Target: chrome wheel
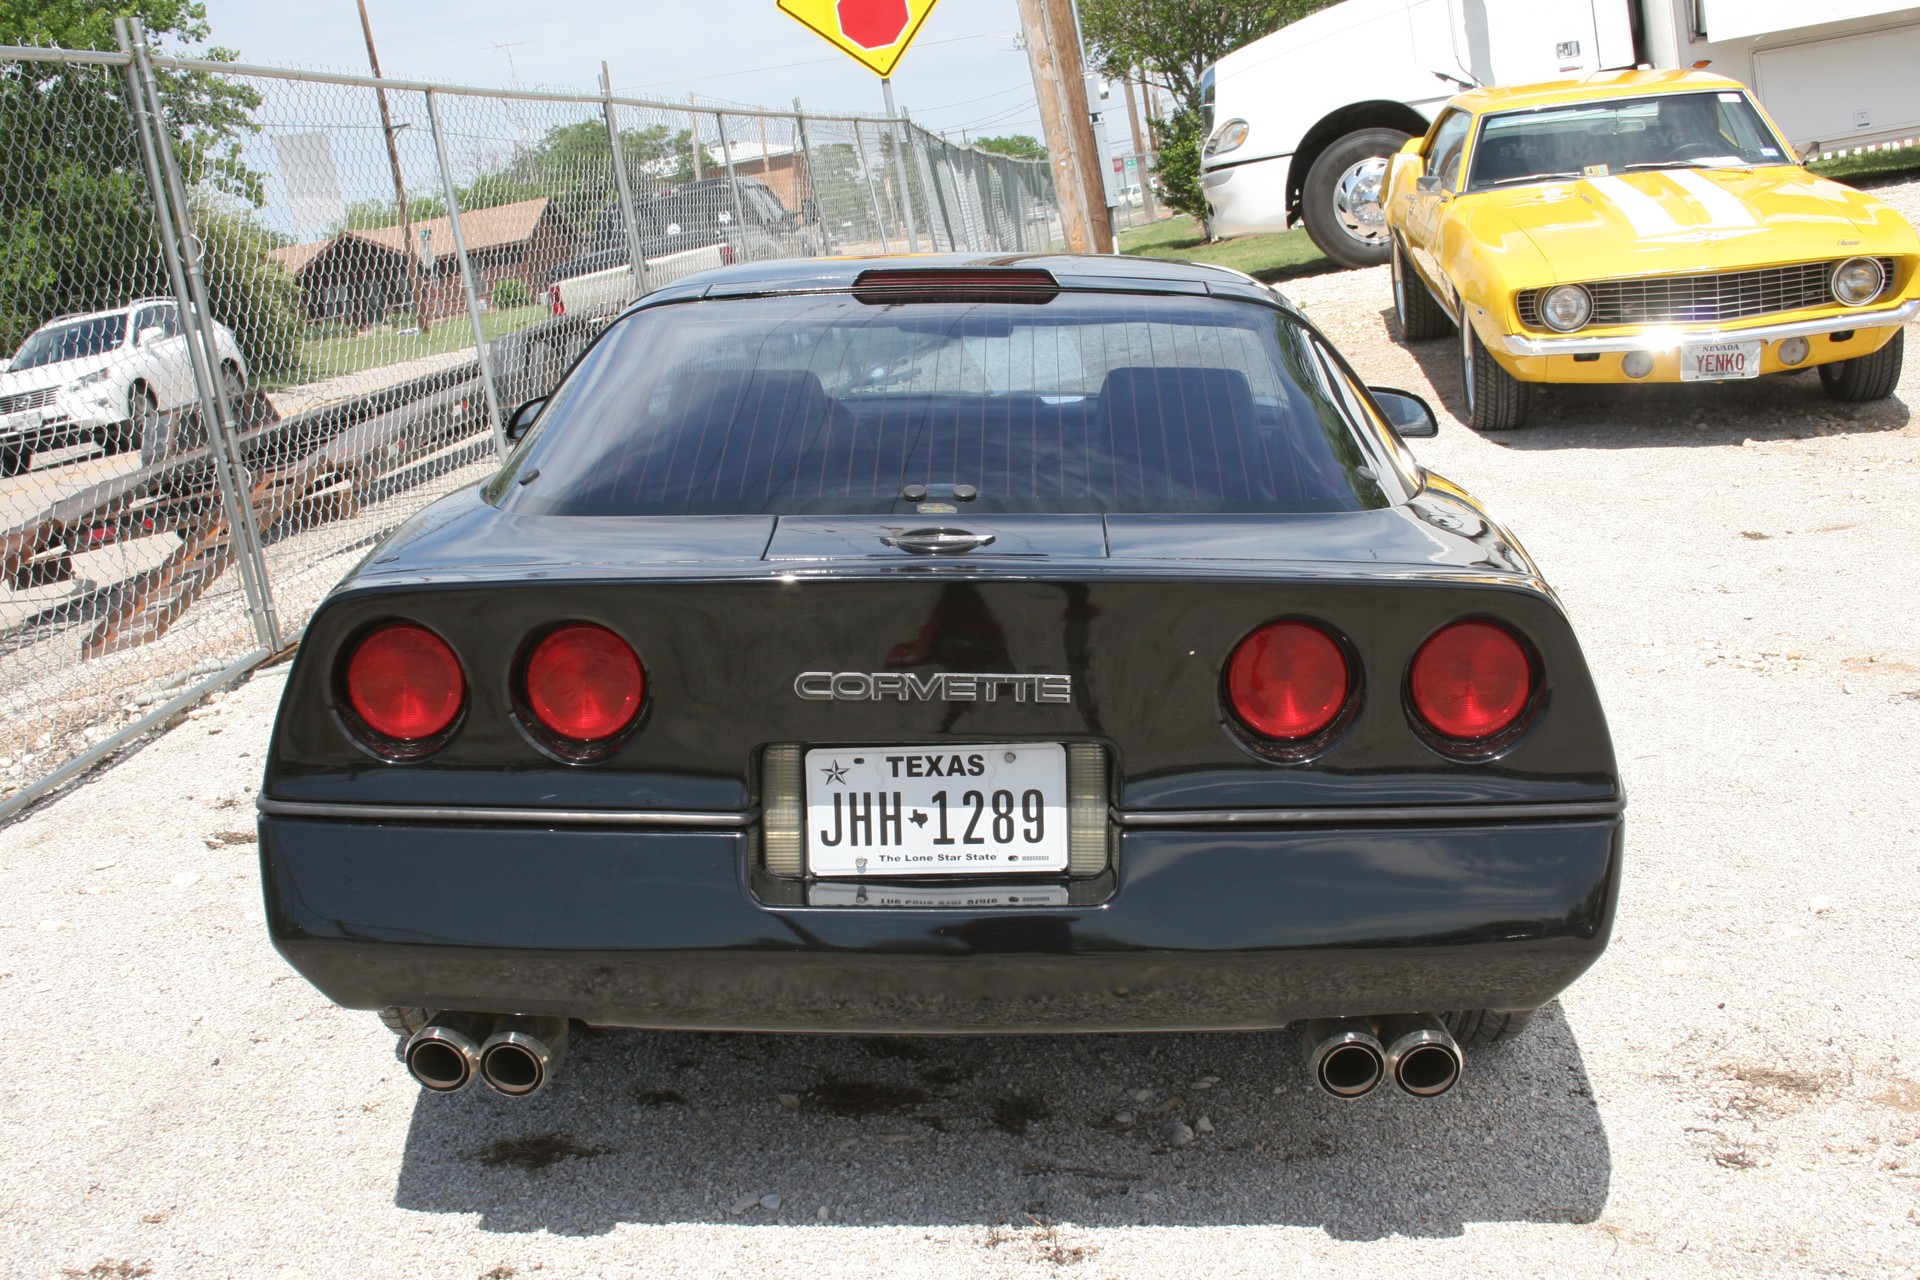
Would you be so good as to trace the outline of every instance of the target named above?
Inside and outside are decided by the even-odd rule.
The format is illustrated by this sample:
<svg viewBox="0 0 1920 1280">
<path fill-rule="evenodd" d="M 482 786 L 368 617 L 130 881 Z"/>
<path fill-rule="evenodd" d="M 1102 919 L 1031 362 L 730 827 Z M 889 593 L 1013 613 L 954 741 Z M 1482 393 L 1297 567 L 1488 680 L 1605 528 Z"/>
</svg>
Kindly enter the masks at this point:
<svg viewBox="0 0 1920 1280">
<path fill-rule="evenodd" d="M 1372 246 L 1381 242 L 1387 232 L 1382 196 L 1388 171 L 1388 158 L 1373 155 L 1355 163 L 1343 172 L 1335 185 L 1333 197 L 1337 223 L 1348 236 L 1362 244 Z"/>
</svg>

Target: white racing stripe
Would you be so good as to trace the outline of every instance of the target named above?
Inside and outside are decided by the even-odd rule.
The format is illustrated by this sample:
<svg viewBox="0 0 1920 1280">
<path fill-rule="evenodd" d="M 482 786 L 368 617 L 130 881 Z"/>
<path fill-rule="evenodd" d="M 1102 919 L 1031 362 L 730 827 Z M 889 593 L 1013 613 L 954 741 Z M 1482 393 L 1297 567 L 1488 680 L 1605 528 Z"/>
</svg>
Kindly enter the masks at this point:
<svg viewBox="0 0 1920 1280">
<path fill-rule="evenodd" d="M 1708 229 L 1735 229 L 1757 227 L 1758 223 L 1750 208 L 1736 197 L 1696 170 L 1675 170 L 1667 175 L 1705 208 L 1709 216 Z"/>
<path fill-rule="evenodd" d="M 1599 176 L 1584 179 L 1590 186 L 1609 199 L 1629 221 L 1637 235 L 1647 238 L 1678 234 L 1682 228 L 1657 201 L 1616 176 Z"/>
</svg>

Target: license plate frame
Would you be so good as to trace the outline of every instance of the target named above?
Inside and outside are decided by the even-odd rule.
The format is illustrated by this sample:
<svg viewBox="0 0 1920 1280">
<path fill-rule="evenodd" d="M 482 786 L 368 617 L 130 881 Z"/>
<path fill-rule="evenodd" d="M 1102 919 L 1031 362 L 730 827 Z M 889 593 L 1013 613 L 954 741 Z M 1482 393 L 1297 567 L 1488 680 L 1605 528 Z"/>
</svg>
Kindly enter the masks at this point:
<svg viewBox="0 0 1920 1280">
<path fill-rule="evenodd" d="M 809 876 L 851 879 L 1065 874 L 1069 868 L 1067 751 L 1060 742 L 904 745 L 809 748 L 803 755 L 803 802 L 806 868 Z"/>
<path fill-rule="evenodd" d="M 1684 346 L 1680 350 L 1680 381 L 1685 382 L 1710 382 L 1748 380 L 1759 377 L 1764 344 L 1757 340 L 1697 344 Z M 1737 364 L 1730 364 L 1733 357 L 1739 357 Z"/>
</svg>

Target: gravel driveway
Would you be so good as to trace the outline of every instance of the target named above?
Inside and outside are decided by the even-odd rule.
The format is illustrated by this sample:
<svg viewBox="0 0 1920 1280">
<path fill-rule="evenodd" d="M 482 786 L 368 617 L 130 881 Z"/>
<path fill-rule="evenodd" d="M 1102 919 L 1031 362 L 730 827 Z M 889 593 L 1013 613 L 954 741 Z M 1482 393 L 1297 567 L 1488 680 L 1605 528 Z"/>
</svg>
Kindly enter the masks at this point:
<svg viewBox="0 0 1920 1280">
<path fill-rule="evenodd" d="M 1630 794 L 1628 873 L 1615 941 L 1606 958 L 1511 1047 L 1471 1053 L 1463 1085 L 1431 1103 L 1388 1092 L 1348 1105 L 1325 1098 L 1303 1081 L 1295 1039 L 1283 1034 L 929 1041 L 618 1033 L 584 1035 L 556 1087 L 531 1102 L 421 1096 L 371 1014 L 336 1011 L 278 961 L 260 919 L 250 799 L 284 672 L 269 670 L 119 766 L 0 832 L 0 1126 L 0 1275 L 40 1277 L 971 1276 L 1271 1276 L 1311 1272 L 1554 1275 L 1914 1275 L 1920 1268 L 1920 1051 L 1913 1040 L 1920 976 L 1920 559 L 1912 493 L 1920 479 L 1920 346 L 1893 402 L 1832 406 L 1811 376 L 1714 387 L 1554 390 L 1531 431 L 1493 440 L 1462 429 L 1451 341 L 1404 349 L 1389 339 L 1384 270 L 1305 280 L 1293 290 L 1370 380 L 1428 394 L 1446 421 L 1421 458 L 1475 491 L 1510 523 L 1565 595 L 1606 701 Z M 1892 192 L 1916 215 L 1920 187 Z"/>
</svg>

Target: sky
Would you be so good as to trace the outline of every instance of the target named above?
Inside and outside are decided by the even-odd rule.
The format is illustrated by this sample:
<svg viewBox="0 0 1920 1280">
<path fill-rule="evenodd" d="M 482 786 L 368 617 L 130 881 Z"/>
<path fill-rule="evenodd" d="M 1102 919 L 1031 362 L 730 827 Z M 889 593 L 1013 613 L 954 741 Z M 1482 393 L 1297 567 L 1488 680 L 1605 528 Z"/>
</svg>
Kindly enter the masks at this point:
<svg viewBox="0 0 1920 1280">
<path fill-rule="evenodd" d="M 608 61 L 616 93 L 681 101 L 694 92 L 704 100 L 786 108 L 797 95 L 810 110 L 880 114 L 883 105 L 878 78 L 779 10 L 771 0 L 368 0 L 383 71 L 390 76 L 464 83 L 597 90 L 600 61 Z M 1015 0 L 939 0 L 893 77 L 896 99 L 920 125 L 954 135 L 1041 134 L 1026 54 L 1015 39 L 1019 24 Z M 213 43 L 237 49 L 244 61 L 358 72 L 367 68 L 355 0 L 206 0 Z"/>
</svg>

